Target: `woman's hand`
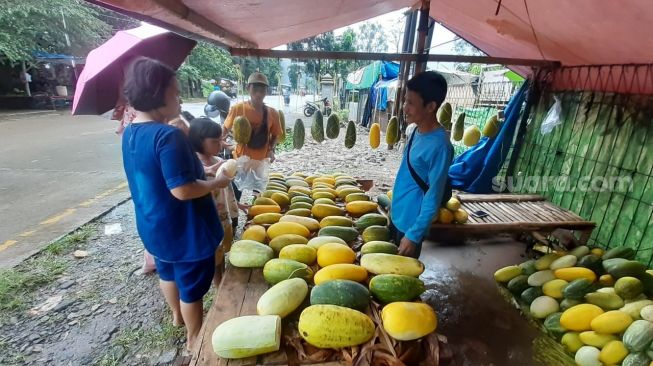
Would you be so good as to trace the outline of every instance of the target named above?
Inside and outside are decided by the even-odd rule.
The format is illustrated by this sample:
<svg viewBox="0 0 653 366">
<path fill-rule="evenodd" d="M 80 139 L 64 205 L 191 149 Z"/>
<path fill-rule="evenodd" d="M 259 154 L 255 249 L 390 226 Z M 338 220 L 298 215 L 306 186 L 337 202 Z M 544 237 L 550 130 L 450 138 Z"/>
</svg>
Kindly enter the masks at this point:
<svg viewBox="0 0 653 366">
<path fill-rule="evenodd" d="M 240 210 L 246 214 L 251 206 L 246 204 L 243 204 L 239 202 L 238 201 L 237 205 Z"/>
<path fill-rule="evenodd" d="M 206 167 L 204 167 L 205 174 L 209 175 L 216 176 L 216 174 L 221 165 L 223 165 L 226 160 L 222 160 L 217 163 L 213 165 Z"/>
<path fill-rule="evenodd" d="M 213 181 L 213 185 L 214 184 L 216 188 L 226 188 L 230 184 L 233 179 L 233 177 L 228 176 L 223 170 L 218 173 Z"/>
</svg>

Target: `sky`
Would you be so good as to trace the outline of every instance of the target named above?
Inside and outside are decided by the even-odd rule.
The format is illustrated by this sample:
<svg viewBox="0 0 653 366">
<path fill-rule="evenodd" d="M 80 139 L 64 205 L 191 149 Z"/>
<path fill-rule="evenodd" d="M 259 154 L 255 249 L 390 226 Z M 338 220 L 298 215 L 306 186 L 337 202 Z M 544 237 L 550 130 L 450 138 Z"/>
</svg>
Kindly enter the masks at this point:
<svg viewBox="0 0 653 366">
<path fill-rule="evenodd" d="M 403 33 L 405 18 L 404 12 L 409 8 L 405 8 L 362 21 L 351 25 L 339 28 L 333 31 L 336 36 L 341 35 L 346 29 L 351 28 L 355 29 L 367 22 L 379 22 L 387 33 L 391 33 L 393 29 L 399 27 Z M 434 54 L 454 54 L 456 53 L 453 47 L 453 41 L 458 37 L 453 33 L 438 23 L 436 23 L 429 53 Z M 455 70 L 455 63 L 432 62 L 428 62 L 427 69 L 440 70 Z M 286 44 L 273 49 L 287 49 Z M 397 50 L 391 46 L 387 52 L 394 52 Z"/>
<path fill-rule="evenodd" d="M 387 32 L 391 32 L 393 25 L 400 24 L 400 28 L 403 32 L 405 18 L 404 13 L 409 8 L 405 8 L 366 20 L 347 26 L 333 30 L 335 35 L 341 35 L 348 28 L 357 28 L 364 23 L 369 22 L 379 22 L 386 31 Z M 433 38 L 431 43 L 432 47 L 429 53 L 446 54 L 451 54 L 455 53 L 453 47 L 453 41 L 456 37 L 456 35 L 436 22 L 435 26 Z M 286 45 L 273 48 L 276 49 L 283 50 L 287 49 Z M 388 52 L 394 52 L 394 49 L 389 49 Z"/>
<path fill-rule="evenodd" d="M 436 22 L 435 26 L 433 38 L 431 43 L 432 47 L 429 53 L 446 54 L 452 54 L 454 53 L 452 40 L 456 39 L 456 35 Z M 390 32 L 393 24 L 398 23 L 401 25 L 402 32 L 403 30 L 405 18 L 404 13 L 409 8 L 405 8 L 356 23 L 352 25 L 334 30 L 335 35 L 341 34 L 348 28 L 356 28 L 366 22 L 378 22 L 385 28 L 387 32 Z M 391 49 L 389 52 L 393 52 Z"/>
</svg>

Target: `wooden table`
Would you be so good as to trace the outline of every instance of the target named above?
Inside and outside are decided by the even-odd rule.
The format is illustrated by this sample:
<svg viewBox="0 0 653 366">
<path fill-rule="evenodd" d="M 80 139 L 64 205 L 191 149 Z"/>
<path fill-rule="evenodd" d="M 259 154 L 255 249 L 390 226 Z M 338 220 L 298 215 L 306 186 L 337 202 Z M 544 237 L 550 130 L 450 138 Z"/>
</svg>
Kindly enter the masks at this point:
<svg viewBox="0 0 653 366">
<path fill-rule="evenodd" d="M 476 194 L 457 194 L 462 206 L 469 214 L 469 221 L 464 225 L 432 223 L 430 231 L 432 237 L 437 237 L 438 232 L 457 232 L 473 234 L 483 234 L 519 232 L 551 232 L 557 229 L 564 229 L 577 231 L 581 233 L 579 241 L 581 245 L 586 244 L 596 224 L 586 220 L 571 211 L 562 208 L 548 201 L 544 197 L 537 195 L 497 194 L 480 195 Z M 472 213 L 477 211 L 484 211 L 489 215 L 485 217 L 477 217 Z"/>
<path fill-rule="evenodd" d="M 262 276 L 262 269 L 245 269 L 228 266 L 218 291 L 215 295 L 212 306 L 207 314 L 190 362 L 190 366 L 201 366 L 218 365 L 222 366 L 267 365 L 300 365 L 296 355 L 292 349 L 284 347 L 282 338 L 282 349 L 276 352 L 256 357 L 234 360 L 223 359 L 217 356 L 213 350 L 211 338 L 216 327 L 227 320 L 240 316 L 251 315 L 257 315 L 256 306 L 260 297 L 269 287 Z M 340 362 L 329 362 L 312 365 L 329 366 L 342 366 Z"/>
</svg>

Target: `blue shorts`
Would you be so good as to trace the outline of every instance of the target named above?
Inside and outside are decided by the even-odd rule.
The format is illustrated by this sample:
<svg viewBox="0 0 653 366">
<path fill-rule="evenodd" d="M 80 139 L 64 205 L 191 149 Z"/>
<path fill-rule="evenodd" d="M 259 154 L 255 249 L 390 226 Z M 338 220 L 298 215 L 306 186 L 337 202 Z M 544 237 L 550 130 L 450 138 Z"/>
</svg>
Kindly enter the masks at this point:
<svg viewBox="0 0 653 366">
<path fill-rule="evenodd" d="M 215 272 L 215 254 L 209 257 L 198 261 L 190 262 L 164 262 L 155 258 L 155 264 L 161 280 L 166 281 L 175 282 L 179 292 L 180 299 L 185 303 L 192 303 L 201 300 L 205 294 L 209 291 Z"/>
</svg>

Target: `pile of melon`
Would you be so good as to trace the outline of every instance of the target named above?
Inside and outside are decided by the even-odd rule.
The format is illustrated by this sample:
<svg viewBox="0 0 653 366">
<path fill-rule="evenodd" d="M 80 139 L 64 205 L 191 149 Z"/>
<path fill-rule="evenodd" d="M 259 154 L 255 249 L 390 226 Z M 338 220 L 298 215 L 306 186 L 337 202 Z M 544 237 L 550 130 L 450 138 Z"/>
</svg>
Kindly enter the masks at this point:
<svg viewBox="0 0 653 366">
<path fill-rule="evenodd" d="M 213 348 L 217 355 L 224 358 L 243 358 L 276 351 L 280 348 L 282 326 L 295 326 L 304 342 L 314 347 L 332 349 L 361 345 L 373 339 L 379 329 L 369 314 L 379 310 L 383 330 L 391 337 L 399 341 L 413 341 L 433 333 L 437 325 L 437 316 L 432 307 L 418 300 L 425 289 L 424 283 L 418 278 L 425 268 L 419 260 L 398 255 L 398 248 L 391 241 L 387 217 L 378 213 L 378 206 L 359 186 L 354 178 L 341 174 L 308 176 L 299 172 L 287 177 L 277 173 L 271 173 L 267 188 L 249 210 L 251 220 L 240 240 L 234 243 L 228 256 L 231 266 L 246 268 L 262 268 L 263 277 L 271 286 L 257 301 L 257 315 L 234 318 L 223 323 L 216 328 L 213 335 Z M 291 317 L 300 314 L 297 321 L 282 322 L 282 318 Z"/>
<path fill-rule="evenodd" d="M 653 357 L 653 270 L 647 270 L 645 265 L 635 260 L 635 251 L 628 247 L 618 247 L 606 250 L 581 246 L 567 252 L 554 252 L 544 255 L 538 259 L 499 269 L 494 275 L 496 281 L 508 289 L 531 317 L 541 320 L 545 331 L 560 341 L 566 350 L 574 357 L 577 364 L 583 366 L 608 365 L 649 366 Z"/>
</svg>

